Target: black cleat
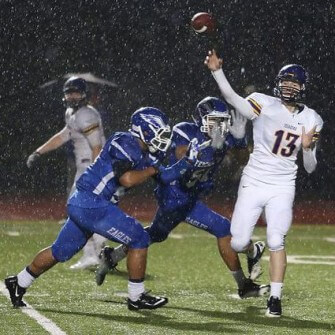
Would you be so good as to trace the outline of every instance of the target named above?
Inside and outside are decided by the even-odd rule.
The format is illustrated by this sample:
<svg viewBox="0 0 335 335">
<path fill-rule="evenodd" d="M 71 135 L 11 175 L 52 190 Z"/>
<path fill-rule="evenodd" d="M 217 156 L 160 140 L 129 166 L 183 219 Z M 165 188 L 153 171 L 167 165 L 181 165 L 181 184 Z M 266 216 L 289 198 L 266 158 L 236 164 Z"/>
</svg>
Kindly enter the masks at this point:
<svg viewBox="0 0 335 335">
<path fill-rule="evenodd" d="M 268 299 L 267 304 L 267 310 L 265 314 L 268 317 L 281 317 L 282 314 L 281 301 L 278 297 L 272 296 Z"/>
<path fill-rule="evenodd" d="M 251 297 L 260 297 L 270 292 L 270 285 L 259 285 L 255 283 L 250 279 L 246 279 L 244 286 L 242 288 L 238 289 L 238 294 L 241 299 L 243 299 Z"/>
<path fill-rule="evenodd" d="M 168 298 L 164 297 L 154 296 L 149 295 L 148 293 L 144 292 L 137 301 L 133 301 L 128 298 L 128 309 L 130 310 L 151 309 L 156 309 L 163 306 L 168 302 Z"/>
<path fill-rule="evenodd" d="M 14 308 L 23 307 L 27 306 L 26 305 L 22 300 L 23 296 L 26 292 L 26 289 L 19 286 L 18 284 L 18 280 L 17 276 L 12 276 L 5 279 L 5 285 L 9 292 L 11 301 Z"/>
<path fill-rule="evenodd" d="M 99 255 L 99 258 L 100 262 L 95 273 L 96 284 L 99 286 L 102 285 L 108 272 L 113 269 L 119 264 L 114 262 L 113 261 L 111 256 L 112 252 L 113 254 L 114 248 L 105 246 L 101 251 Z"/>
<path fill-rule="evenodd" d="M 255 243 L 254 244 L 257 250 L 257 255 L 253 258 L 247 257 L 248 270 L 249 274 L 249 278 L 252 280 L 256 280 L 262 273 L 262 269 L 260 264 L 260 260 L 265 250 L 265 244 L 263 241 L 259 241 Z"/>
</svg>

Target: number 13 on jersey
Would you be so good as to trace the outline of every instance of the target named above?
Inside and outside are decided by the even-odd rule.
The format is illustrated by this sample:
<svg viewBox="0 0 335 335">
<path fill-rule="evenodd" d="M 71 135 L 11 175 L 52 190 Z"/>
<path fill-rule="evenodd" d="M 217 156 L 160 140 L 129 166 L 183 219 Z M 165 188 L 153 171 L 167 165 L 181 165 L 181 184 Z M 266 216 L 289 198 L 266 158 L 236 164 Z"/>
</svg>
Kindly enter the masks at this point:
<svg viewBox="0 0 335 335">
<path fill-rule="evenodd" d="M 282 156 L 287 157 L 291 156 L 294 151 L 296 147 L 296 144 L 295 144 L 297 140 L 300 136 L 299 135 L 288 132 L 282 130 L 278 130 L 275 134 L 276 138 L 272 151 L 276 155 L 280 154 Z M 281 143 L 284 141 L 288 141 L 287 142 L 286 144 Z"/>
</svg>

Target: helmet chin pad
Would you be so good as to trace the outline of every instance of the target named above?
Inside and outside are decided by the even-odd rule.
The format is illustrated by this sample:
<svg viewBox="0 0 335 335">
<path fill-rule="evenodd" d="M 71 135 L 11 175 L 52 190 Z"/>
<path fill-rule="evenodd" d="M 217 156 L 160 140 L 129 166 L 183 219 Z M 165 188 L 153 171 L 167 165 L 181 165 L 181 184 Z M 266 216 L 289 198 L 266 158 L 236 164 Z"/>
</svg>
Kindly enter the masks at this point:
<svg viewBox="0 0 335 335">
<path fill-rule="evenodd" d="M 159 150 L 151 145 L 148 145 L 148 148 L 149 152 L 153 154 L 157 152 Z"/>
</svg>

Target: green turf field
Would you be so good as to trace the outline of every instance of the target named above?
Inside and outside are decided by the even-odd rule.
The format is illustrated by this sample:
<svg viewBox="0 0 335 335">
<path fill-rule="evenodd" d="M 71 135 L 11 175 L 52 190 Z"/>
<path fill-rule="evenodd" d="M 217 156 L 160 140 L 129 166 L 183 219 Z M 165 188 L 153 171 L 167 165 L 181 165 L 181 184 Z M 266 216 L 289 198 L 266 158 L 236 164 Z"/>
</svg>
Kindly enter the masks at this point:
<svg viewBox="0 0 335 335">
<path fill-rule="evenodd" d="M 240 300 L 235 298 L 236 290 L 232 277 L 222 264 L 216 248 L 215 239 L 209 235 L 186 225 L 181 225 L 166 242 L 152 246 L 149 251 L 146 287 L 154 293 L 169 296 L 170 302 L 164 307 L 154 311 L 131 312 L 126 308 L 125 299 L 127 284 L 127 277 L 124 264 L 119 267 L 121 272 L 109 275 L 102 287 L 96 287 L 94 279 L 94 273 L 89 271 L 70 271 L 69 266 L 77 260 L 79 255 L 65 264 L 60 264 L 39 278 L 26 294 L 26 301 L 41 314 L 51 320 L 67 334 L 252 334 L 335 334 L 335 226 L 294 226 L 287 238 L 287 249 L 289 254 L 304 256 L 298 259 L 312 264 L 289 264 L 286 279 L 283 301 L 283 317 L 279 319 L 269 319 L 264 316 L 266 298 Z M 1 262 L 0 275 L 2 281 L 8 274 L 15 274 L 29 262 L 38 250 L 50 244 L 55 238 L 60 226 L 53 222 L 0 222 L 0 247 Z M 0 334 L 49 334 L 37 322 L 18 310 L 13 309 L 5 296 L 0 293 Z M 265 238 L 265 228 L 258 228 L 255 232 L 258 238 Z M 263 282 L 268 281 L 266 258 L 263 262 L 264 267 Z M 318 264 L 322 262 L 331 264 Z"/>
</svg>

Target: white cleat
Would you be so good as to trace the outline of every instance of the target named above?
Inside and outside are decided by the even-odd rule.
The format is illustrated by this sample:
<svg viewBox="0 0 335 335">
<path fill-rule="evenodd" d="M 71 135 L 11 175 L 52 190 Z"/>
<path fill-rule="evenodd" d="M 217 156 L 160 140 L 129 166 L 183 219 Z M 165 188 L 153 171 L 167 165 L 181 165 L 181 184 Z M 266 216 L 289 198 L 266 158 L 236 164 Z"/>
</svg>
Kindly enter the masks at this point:
<svg viewBox="0 0 335 335">
<path fill-rule="evenodd" d="M 250 275 L 249 273 L 249 278 L 254 281 L 260 277 L 262 275 L 263 271 L 262 266 L 261 267 L 260 263 L 256 263 L 252 268 Z"/>
<path fill-rule="evenodd" d="M 253 244 L 256 247 L 257 253 L 255 257 L 253 258 L 247 258 L 248 267 L 249 277 L 252 281 L 254 281 L 258 278 L 259 278 L 263 271 L 261 265 L 261 258 L 265 250 L 265 244 L 263 241 L 259 241 Z"/>
<path fill-rule="evenodd" d="M 95 267 L 99 264 L 99 260 L 98 257 L 82 257 L 78 262 L 70 266 L 70 269 L 73 270 L 79 270 L 91 268 Z"/>
</svg>

